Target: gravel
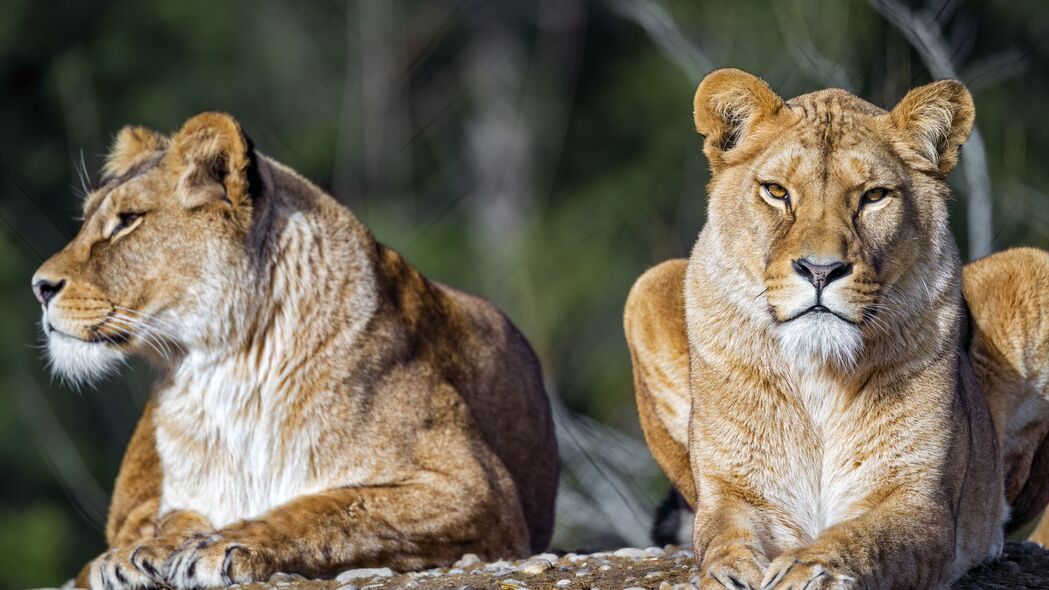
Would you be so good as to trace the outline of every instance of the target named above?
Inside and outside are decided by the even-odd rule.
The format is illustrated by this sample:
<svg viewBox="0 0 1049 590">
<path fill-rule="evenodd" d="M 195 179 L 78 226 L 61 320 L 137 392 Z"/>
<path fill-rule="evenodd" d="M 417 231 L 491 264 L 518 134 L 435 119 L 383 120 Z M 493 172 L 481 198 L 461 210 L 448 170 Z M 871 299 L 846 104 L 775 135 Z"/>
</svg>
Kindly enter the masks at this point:
<svg viewBox="0 0 1049 590">
<path fill-rule="evenodd" d="M 698 579 L 691 551 L 680 547 L 670 546 L 663 548 L 629 548 L 587 555 L 570 554 L 559 556 L 547 553 L 516 561 L 501 560 L 485 564 L 475 555 L 467 554 L 451 567 L 435 568 L 421 572 L 397 573 L 387 568 L 365 568 L 348 570 L 328 580 L 308 580 L 293 574 L 277 574 L 268 582 L 237 586 L 237 590 L 389 590 L 397 589 L 428 590 L 446 589 L 539 590 L 549 589 L 566 590 L 695 590 Z M 954 587 L 960 590 L 1021 590 L 1027 588 L 1049 588 L 1049 553 L 1034 543 L 1007 543 L 1002 558 L 971 571 Z"/>
</svg>

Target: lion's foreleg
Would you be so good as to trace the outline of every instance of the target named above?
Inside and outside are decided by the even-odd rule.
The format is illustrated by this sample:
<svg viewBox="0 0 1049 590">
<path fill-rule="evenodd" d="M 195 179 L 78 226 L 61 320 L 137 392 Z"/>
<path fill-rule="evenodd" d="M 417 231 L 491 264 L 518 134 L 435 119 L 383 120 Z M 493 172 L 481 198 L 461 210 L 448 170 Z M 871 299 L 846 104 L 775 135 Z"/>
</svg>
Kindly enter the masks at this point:
<svg viewBox="0 0 1049 590">
<path fill-rule="evenodd" d="M 169 583 L 176 587 L 202 587 L 266 580 L 275 572 L 294 572 L 313 577 L 337 572 L 344 568 L 384 565 L 401 571 L 450 563 L 468 551 L 492 558 L 527 554 L 528 538 L 520 509 L 506 509 L 512 504 L 485 490 L 450 490 L 445 486 L 408 483 L 402 486 L 345 488 L 299 498 L 254 519 L 242 521 L 187 542 L 173 558 L 167 573 Z"/>
<path fill-rule="evenodd" d="M 771 589 L 806 588 L 852 588 L 885 589 L 902 587 L 913 588 L 941 588 L 947 584 L 954 550 L 952 520 L 946 505 L 930 504 L 921 492 L 901 489 L 860 517 L 846 521 L 825 531 L 810 545 L 784 552 L 772 562 L 760 587 Z"/>
</svg>

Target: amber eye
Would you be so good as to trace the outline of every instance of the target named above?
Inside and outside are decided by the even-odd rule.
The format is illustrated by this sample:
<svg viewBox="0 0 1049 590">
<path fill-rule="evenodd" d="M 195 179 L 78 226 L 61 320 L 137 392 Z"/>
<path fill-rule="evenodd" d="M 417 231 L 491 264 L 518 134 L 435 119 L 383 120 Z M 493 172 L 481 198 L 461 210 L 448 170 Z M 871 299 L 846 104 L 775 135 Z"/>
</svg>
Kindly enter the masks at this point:
<svg viewBox="0 0 1049 590">
<path fill-rule="evenodd" d="M 125 212 L 118 215 L 118 221 L 110 232 L 110 239 L 116 236 L 121 232 L 132 226 L 137 220 L 141 218 L 141 213 Z"/>
<path fill-rule="evenodd" d="M 878 187 L 866 191 L 863 196 L 863 203 L 875 203 L 884 199 L 889 193 L 888 189 Z"/>
<path fill-rule="evenodd" d="M 767 183 L 762 185 L 764 190 L 769 197 L 778 200 L 786 200 L 789 196 L 788 191 L 780 185 L 773 183 Z"/>
</svg>

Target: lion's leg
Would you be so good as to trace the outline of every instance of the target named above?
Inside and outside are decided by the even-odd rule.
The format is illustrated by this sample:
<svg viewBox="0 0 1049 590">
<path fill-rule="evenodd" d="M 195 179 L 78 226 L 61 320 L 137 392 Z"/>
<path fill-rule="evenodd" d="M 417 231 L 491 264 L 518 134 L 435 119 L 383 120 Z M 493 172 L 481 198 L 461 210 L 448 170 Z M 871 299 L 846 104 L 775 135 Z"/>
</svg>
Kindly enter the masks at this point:
<svg viewBox="0 0 1049 590">
<path fill-rule="evenodd" d="M 529 554 L 528 527 L 510 475 L 495 456 L 461 433 L 436 428 L 415 445 L 418 466 L 397 468 L 389 484 L 336 488 L 294 499 L 257 517 L 232 523 L 213 532 L 189 539 L 171 558 L 166 573 L 167 584 L 176 588 L 204 588 L 267 580 L 276 572 L 298 573 L 310 577 L 329 575 L 351 567 L 389 567 L 399 572 L 450 564 L 467 552 L 489 559 L 522 557 Z"/>
<path fill-rule="evenodd" d="M 76 579 L 76 587 L 146 588 L 156 586 L 162 564 L 184 540 L 195 534 L 211 530 L 211 524 L 202 516 L 187 512 L 170 513 L 158 521 L 162 475 L 155 444 L 155 431 L 152 418 L 153 404 L 151 399 L 147 404 L 127 448 L 115 485 L 107 522 L 106 535 L 109 550 L 85 566 Z"/>
<path fill-rule="evenodd" d="M 127 546 L 154 536 L 161 482 L 159 459 L 156 452 L 152 414 L 153 401 L 149 400 L 133 434 L 121 464 L 109 509 L 106 531 L 106 540 L 109 547 Z M 89 588 L 90 562 L 81 571 L 76 579 L 76 587 Z"/>
<path fill-rule="evenodd" d="M 1040 513 L 1049 501 L 1049 252 L 1026 248 L 1005 251 L 969 264 L 964 269 L 964 293 L 971 312 L 973 329 L 970 353 L 976 374 L 991 411 L 1002 449 L 1006 497 L 1013 511 L 1008 529 L 1015 531 Z M 1031 538 L 1045 545 L 1049 539 L 1049 525 L 1043 522 Z"/>
<path fill-rule="evenodd" d="M 665 262 L 647 271 L 635 283 L 626 302 L 624 325 L 632 361 L 636 398 L 641 426 L 648 445 L 656 461 L 690 505 L 695 506 L 696 492 L 687 452 L 688 430 L 691 407 L 689 384 L 689 353 L 684 314 L 684 276 L 688 260 L 677 259 Z"/>
</svg>

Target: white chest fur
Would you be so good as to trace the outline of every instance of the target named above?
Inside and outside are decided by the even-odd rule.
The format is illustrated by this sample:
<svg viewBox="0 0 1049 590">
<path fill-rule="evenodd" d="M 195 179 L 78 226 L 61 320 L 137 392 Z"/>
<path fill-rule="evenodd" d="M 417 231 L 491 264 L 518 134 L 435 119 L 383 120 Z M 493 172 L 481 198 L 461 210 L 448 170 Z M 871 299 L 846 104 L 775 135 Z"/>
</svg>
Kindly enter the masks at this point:
<svg viewBox="0 0 1049 590">
<path fill-rule="evenodd" d="M 870 466 L 858 460 L 863 442 L 857 438 L 856 419 L 862 420 L 862 416 L 853 415 L 855 408 L 848 407 L 846 391 L 838 381 L 823 371 L 799 370 L 792 381 L 795 395 L 808 418 L 808 424 L 800 424 L 794 427 L 805 431 L 804 436 L 790 437 L 795 441 L 803 441 L 807 449 L 784 449 L 782 458 L 787 464 L 785 470 L 776 470 L 780 474 L 791 474 L 765 483 L 769 499 L 780 506 L 785 514 L 791 515 L 791 523 L 777 532 L 776 536 L 791 542 L 807 542 L 817 537 L 822 531 L 854 516 L 857 504 L 869 493 Z M 808 445 L 815 442 L 814 452 Z M 797 528 L 803 538 L 797 538 Z"/>
<path fill-rule="evenodd" d="M 205 516 L 218 528 L 242 519 L 255 517 L 298 496 L 323 490 L 333 485 L 312 467 L 320 431 L 307 428 L 288 429 L 295 395 L 276 389 L 275 383 L 289 389 L 296 386 L 294 380 L 273 378 L 264 367 L 246 367 L 235 361 L 207 363 L 191 357 L 176 371 L 173 384 L 160 393 L 156 410 L 157 446 L 164 474 L 160 513 L 181 509 L 193 510 Z"/>
</svg>

